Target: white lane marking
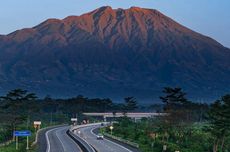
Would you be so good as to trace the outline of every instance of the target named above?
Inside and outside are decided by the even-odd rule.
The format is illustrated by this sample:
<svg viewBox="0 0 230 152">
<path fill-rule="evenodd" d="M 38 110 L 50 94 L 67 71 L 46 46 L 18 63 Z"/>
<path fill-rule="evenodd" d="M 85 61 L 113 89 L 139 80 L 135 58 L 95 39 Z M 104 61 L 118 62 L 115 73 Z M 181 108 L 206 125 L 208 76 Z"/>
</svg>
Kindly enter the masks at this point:
<svg viewBox="0 0 230 152">
<path fill-rule="evenodd" d="M 106 144 L 105 143 L 105 142 L 100 141 L 102 140 L 97 140 L 97 144 L 98 143 L 103 146 L 105 146 L 103 147 L 111 151 L 116 152 L 116 150 L 108 145 Z M 97 139 L 97 136 L 94 132 L 93 134 L 93 130 L 97 128 L 98 127 L 90 128 L 89 126 L 90 132 L 89 132 L 92 136 L 96 136 Z"/>
<path fill-rule="evenodd" d="M 48 130 L 45 134 L 46 138 L 47 146 L 46 152 L 50 152 L 50 146 L 51 148 L 49 138 L 48 134 L 52 131 L 56 129 L 55 127 L 54 129 Z"/>
<path fill-rule="evenodd" d="M 64 152 L 66 152 L 66 150 L 63 141 L 61 140 L 60 137 L 57 135 L 57 131 L 55 133 L 58 139 L 61 142 L 61 145 L 62 145 Z M 59 128 L 60 129 L 60 128 Z M 58 129 L 57 130 L 58 130 Z M 59 130 L 60 131 L 60 130 Z"/>
<path fill-rule="evenodd" d="M 49 133 L 52 131 L 60 129 L 60 127 L 56 128 L 54 128 L 50 130 L 48 130 L 45 134 L 47 143 L 47 147 L 46 152 L 50 152 L 51 151 L 51 147 L 49 139 Z M 63 127 L 62 126 L 62 128 L 63 128 Z M 57 136 L 57 135 L 56 134 L 56 136 Z M 60 139 L 59 138 L 59 140 L 60 140 Z M 63 149 L 64 149 L 64 148 L 63 147 Z"/>
<path fill-rule="evenodd" d="M 128 152 L 132 152 L 132 151 L 123 146 L 118 144 L 114 142 L 104 138 L 104 140 L 105 140 L 111 143 L 116 145 L 121 148 L 127 150 Z M 94 135 L 97 136 L 94 132 L 93 134 L 93 130 L 97 128 L 96 126 L 96 128 L 92 128 L 90 132 L 92 132 L 90 133 Z"/>
</svg>

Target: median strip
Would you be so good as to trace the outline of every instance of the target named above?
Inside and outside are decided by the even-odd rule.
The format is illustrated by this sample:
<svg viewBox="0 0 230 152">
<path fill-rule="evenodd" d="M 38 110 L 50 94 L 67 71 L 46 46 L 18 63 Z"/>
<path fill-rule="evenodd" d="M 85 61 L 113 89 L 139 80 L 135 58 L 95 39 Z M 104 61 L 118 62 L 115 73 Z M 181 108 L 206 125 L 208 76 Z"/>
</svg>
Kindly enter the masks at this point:
<svg viewBox="0 0 230 152">
<path fill-rule="evenodd" d="M 66 132 L 69 137 L 78 144 L 80 148 L 81 148 L 83 152 L 98 152 L 84 140 L 77 136 L 69 130 Z"/>
</svg>

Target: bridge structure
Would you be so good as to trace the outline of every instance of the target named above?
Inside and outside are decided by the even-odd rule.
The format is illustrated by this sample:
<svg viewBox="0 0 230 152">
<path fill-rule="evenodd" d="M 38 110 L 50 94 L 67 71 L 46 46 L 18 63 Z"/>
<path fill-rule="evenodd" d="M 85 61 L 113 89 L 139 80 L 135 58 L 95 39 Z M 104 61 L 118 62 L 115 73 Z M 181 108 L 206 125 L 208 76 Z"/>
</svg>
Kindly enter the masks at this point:
<svg viewBox="0 0 230 152">
<path fill-rule="evenodd" d="M 162 116 L 166 114 L 164 113 L 137 113 L 139 112 L 133 113 L 129 113 L 115 112 L 117 113 L 111 112 L 112 113 L 107 112 L 109 113 L 82 113 L 87 116 L 98 117 L 103 117 L 105 122 L 106 120 L 106 118 L 113 118 L 124 117 L 124 116 L 134 119 L 135 121 L 143 118 L 152 118 Z"/>
</svg>

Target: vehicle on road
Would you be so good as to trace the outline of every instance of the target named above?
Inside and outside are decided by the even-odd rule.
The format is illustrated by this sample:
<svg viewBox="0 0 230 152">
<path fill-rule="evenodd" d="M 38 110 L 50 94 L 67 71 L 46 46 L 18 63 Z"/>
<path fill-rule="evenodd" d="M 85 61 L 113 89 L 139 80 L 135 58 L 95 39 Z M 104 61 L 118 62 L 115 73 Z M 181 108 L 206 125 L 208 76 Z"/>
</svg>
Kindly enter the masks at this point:
<svg viewBox="0 0 230 152">
<path fill-rule="evenodd" d="M 103 140 L 104 138 L 105 137 L 101 134 L 98 134 L 97 136 L 97 140 Z"/>
</svg>

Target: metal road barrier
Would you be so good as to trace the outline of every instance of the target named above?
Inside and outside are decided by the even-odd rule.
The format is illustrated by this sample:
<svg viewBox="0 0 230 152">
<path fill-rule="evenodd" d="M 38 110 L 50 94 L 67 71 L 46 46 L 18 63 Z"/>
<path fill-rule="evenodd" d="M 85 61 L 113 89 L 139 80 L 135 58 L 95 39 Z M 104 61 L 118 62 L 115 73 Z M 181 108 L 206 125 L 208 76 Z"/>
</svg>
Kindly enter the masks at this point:
<svg viewBox="0 0 230 152">
<path fill-rule="evenodd" d="M 108 137 L 118 141 L 126 144 L 136 148 L 139 148 L 139 144 L 132 142 L 129 141 L 121 138 L 119 137 L 114 136 L 107 133 L 104 133 L 104 135 Z"/>
<path fill-rule="evenodd" d="M 102 123 L 95 123 L 91 124 L 81 125 L 75 126 L 71 126 L 71 127 L 67 132 L 68 135 L 79 145 L 83 152 L 97 152 L 97 150 L 93 147 L 86 141 L 84 139 L 73 133 L 74 131 L 84 127 L 95 126 L 100 124 Z"/>
<path fill-rule="evenodd" d="M 86 141 L 79 137 L 69 130 L 66 132 L 68 136 L 74 140 L 79 146 L 83 152 L 95 152 L 97 151 L 86 142 Z"/>
</svg>

